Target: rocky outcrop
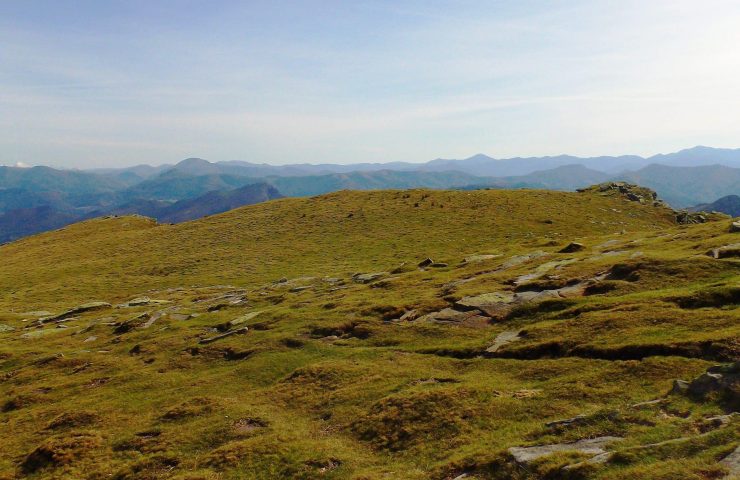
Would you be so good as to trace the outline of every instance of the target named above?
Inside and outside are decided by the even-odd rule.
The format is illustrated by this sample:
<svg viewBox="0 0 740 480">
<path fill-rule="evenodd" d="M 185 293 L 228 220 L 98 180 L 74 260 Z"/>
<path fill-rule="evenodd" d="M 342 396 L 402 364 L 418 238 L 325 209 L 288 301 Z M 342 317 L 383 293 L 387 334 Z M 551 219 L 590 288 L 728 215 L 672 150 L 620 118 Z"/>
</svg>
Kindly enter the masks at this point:
<svg viewBox="0 0 740 480">
<path fill-rule="evenodd" d="M 608 182 L 584 188 L 578 189 L 577 192 L 590 192 L 608 196 L 615 195 L 620 195 L 630 201 L 638 202 L 642 204 L 657 206 L 666 206 L 662 200 L 659 200 L 656 192 L 650 189 L 637 185 L 624 182 Z"/>
<path fill-rule="evenodd" d="M 682 225 L 706 223 L 709 219 L 704 212 L 691 212 L 683 210 L 676 212 L 675 219 L 677 223 Z"/>
</svg>

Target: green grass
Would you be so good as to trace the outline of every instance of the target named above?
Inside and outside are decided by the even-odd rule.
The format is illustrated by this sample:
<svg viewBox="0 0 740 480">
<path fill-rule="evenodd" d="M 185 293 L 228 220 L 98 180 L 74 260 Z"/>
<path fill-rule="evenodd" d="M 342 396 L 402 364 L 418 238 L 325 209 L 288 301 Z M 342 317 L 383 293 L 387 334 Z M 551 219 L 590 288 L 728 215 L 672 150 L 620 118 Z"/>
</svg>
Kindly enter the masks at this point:
<svg viewBox="0 0 740 480">
<path fill-rule="evenodd" d="M 0 332 L 0 419 L 6 439 L 0 452 L 0 478 L 237 479 L 305 478 L 352 479 L 446 479 L 468 471 L 480 478 L 567 478 L 561 467 L 584 459 L 570 454 L 556 455 L 524 468 L 511 463 L 508 447 L 572 441 L 603 435 L 624 436 L 613 462 L 581 470 L 578 478 L 716 478 L 723 473 L 716 461 L 737 446 L 737 423 L 697 438 L 702 418 L 722 413 L 727 405 L 672 395 L 662 404 L 636 409 L 630 405 L 664 396 L 675 378 L 691 380 L 719 359 L 737 359 L 740 333 L 736 290 L 740 273 L 738 260 L 713 260 L 703 254 L 710 248 L 740 241 L 724 221 L 686 227 L 673 224 L 671 211 L 599 195 L 537 191 L 470 191 L 341 192 L 311 199 L 283 199 L 180 225 L 159 225 L 140 217 L 96 219 L 0 247 L 0 323 L 15 329 Z M 511 281 L 532 272 L 531 288 L 560 286 L 609 272 L 617 272 L 597 294 L 520 307 L 499 322 L 458 325 L 391 321 L 412 308 L 422 314 L 442 309 L 464 296 L 514 289 Z M 172 303 L 88 312 L 63 324 L 31 328 L 33 310 L 60 312 L 93 299 L 117 304 L 142 295 Z M 164 316 L 148 327 L 115 334 L 116 325 L 144 313 L 165 310 L 199 314 L 186 320 Z M 262 313 L 247 321 L 248 332 L 203 345 L 198 340 L 220 333 L 214 328 L 256 310 Z M 527 332 L 493 359 L 481 355 L 499 333 L 512 329 Z M 390 272 L 405 261 L 405 267 L 374 284 L 355 284 L 353 273 Z M 248 303 L 213 309 L 224 293 L 245 289 Z M 573 428 L 548 429 L 545 422 L 585 414 L 590 420 Z M 632 448 L 685 436 L 693 438 L 676 450 Z M 583 251 L 564 255 L 557 251 L 574 239 L 587 246 Z M 415 265 L 428 256 L 449 266 L 419 270 Z M 476 253 L 501 256 L 465 265 L 461 260 Z M 511 258 L 534 252 L 539 255 L 518 263 Z"/>
</svg>

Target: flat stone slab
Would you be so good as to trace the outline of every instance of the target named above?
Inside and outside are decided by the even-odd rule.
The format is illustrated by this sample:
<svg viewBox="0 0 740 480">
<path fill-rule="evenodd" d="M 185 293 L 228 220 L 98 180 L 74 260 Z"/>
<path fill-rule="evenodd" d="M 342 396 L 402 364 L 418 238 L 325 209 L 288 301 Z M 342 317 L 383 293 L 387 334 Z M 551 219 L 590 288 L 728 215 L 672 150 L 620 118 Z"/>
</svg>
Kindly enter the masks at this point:
<svg viewBox="0 0 740 480">
<path fill-rule="evenodd" d="M 356 274 L 352 277 L 353 281 L 357 283 L 365 284 L 381 278 L 388 275 L 388 272 L 377 272 L 375 273 Z"/>
<path fill-rule="evenodd" d="M 228 325 L 231 327 L 242 324 L 251 320 L 263 313 L 262 311 L 254 311 L 241 316 L 228 322 Z"/>
<path fill-rule="evenodd" d="M 731 257 L 736 257 L 740 256 L 740 243 L 734 243 L 736 244 L 727 245 L 722 247 L 711 249 L 707 254 L 712 257 L 716 259 L 726 258 Z"/>
<path fill-rule="evenodd" d="M 501 257 L 501 254 L 474 254 L 476 255 L 471 255 L 464 258 L 464 263 L 476 263 L 485 261 Z"/>
<path fill-rule="evenodd" d="M 462 310 L 467 310 L 478 309 L 490 316 L 495 316 L 508 310 L 510 305 L 514 300 L 514 295 L 506 292 L 493 292 L 480 295 L 465 297 L 455 303 L 455 307 Z"/>
<path fill-rule="evenodd" d="M 91 302 L 83 304 L 57 315 L 39 319 L 39 323 L 43 324 L 60 320 L 82 313 L 92 311 L 108 308 L 112 308 L 110 303 L 97 301 L 98 302 Z"/>
<path fill-rule="evenodd" d="M 512 447 L 507 450 L 514 458 L 517 463 L 525 464 L 546 456 L 559 452 L 573 451 L 588 455 L 598 455 L 606 453 L 605 447 L 610 443 L 622 440 L 623 437 L 605 436 L 591 439 L 584 439 L 576 442 L 527 447 Z"/>
<path fill-rule="evenodd" d="M 493 353 L 497 352 L 500 348 L 508 344 L 520 339 L 520 331 L 515 331 L 505 331 L 499 334 L 495 339 L 492 345 L 487 348 L 486 351 L 488 353 Z"/>
<path fill-rule="evenodd" d="M 448 324 L 484 324 L 488 322 L 488 318 L 481 315 L 479 310 L 460 311 L 450 308 L 446 308 L 440 311 L 431 313 L 419 319 L 421 321 L 430 321 L 435 323 Z"/>
</svg>

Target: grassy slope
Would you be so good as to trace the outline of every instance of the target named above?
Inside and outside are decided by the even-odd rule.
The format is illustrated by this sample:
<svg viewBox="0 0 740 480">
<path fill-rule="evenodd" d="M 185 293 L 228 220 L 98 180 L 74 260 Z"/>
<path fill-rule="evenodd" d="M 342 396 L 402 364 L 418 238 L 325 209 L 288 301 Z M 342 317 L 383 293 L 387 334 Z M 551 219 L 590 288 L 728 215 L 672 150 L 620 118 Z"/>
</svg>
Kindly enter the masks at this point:
<svg viewBox="0 0 740 480">
<path fill-rule="evenodd" d="M 511 465 L 505 448 L 611 434 L 626 436 L 625 447 L 694 434 L 702 416 L 722 412 L 720 404 L 673 397 L 666 406 L 635 410 L 628 405 L 664 395 L 674 378 L 692 378 L 712 364 L 702 354 L 652 355 L 655 345 L 681 346 L 688 352 L 701 342 L 714 341 L 724 358 L 737 356 L 738 312 L 722 294 L 699 309 L 681 308 L 681 299 L 699 298 L 705 291 L 733 292 L 740 269 L 736 260 L 711 260 L 702 254 L 709 248 L 739 241 L 721 222 L 689 227 L 673 226 L 670 211 L 597 195 L 538 191 L 410 192 L 341 192 L 312 199 L 283 199 L 184 224 L 158 226 L 143 218 L 129 217 L 90 221 L 0 247 L 0 323 L 17 329 L 0 335 L 0 394 L 9 400 L 0 416 L 7 440 L 0 455 L 0 478 L 25 474 L 19 467 L 36 446 L 56 456 L 29 476 L 40 478 L 272 478 L 447 478 L 470 470 L 481 478 L 539 478 L 569 462 L 562 454 L 525 470 Z M 426 322 L 384 322 L 407 310 L 434 311 L 465 295 L 511 290 L 510 280 L 537 270 L 559 276 L 550 282 L 591 277 L 618 263 L 634 265 L 639 277 L 612 281 L 606 293 L 523 309 L 502 322 L 485 325 L 443 325 Z M 582 473 L 589 478 L 707 478 L 721 471 L 715 460 L 735 447 L 733 426 L 666 452 L 623 453 L 619 461 Z M 30 310 L 60 311 L 93 299 L 116 303 L 144 294 L 173 302 L 169 305 L 111 309 L 83 314 L 63 328 L 24 329 Z M 357 284 L 348 279 L 355 272 L 388 271 L 403 262 L 413 266 L 428 255 L 451 266 L 423 271 L 410 267 L 379 286 Z M 258 310 L 249 332 L 193 349 L 201 337 L 213 335 L 213 326 Z M 114 334 L 115 323 L 164 308 L 201 314 L 185 321 L 166 316 L 151 326 Z M 477 357 L 502 330 L 525 329 L 528 334 L 502 351 L 531 360 Z M 249 304 L 208 311 L 229 288 L 225 283 L 246 289 Z M 554 432 L 544 429 L 544 422 L 581 413 L 596 415 L 586 425 Z M 575 238 L 588 246 L 576 254 L 557 254 L 563 245 Z M 544 251 L 544 256 L 503 268 L 514 255 Z M 501 254 L 480 263 L 458 265 L 469 254 Z M 572 349 L 568 355 L 538 353 L 546 343 Z M 346 289 L 320 279 L 325 276 L 342 278 Z M 625 346 L 641 354 L 625 360 Z M 451 289 L 449 281 L 471 279 Z M 296 280 L 274 285 L 281 276 Z M 604 412 L 619 411 L 616 421 Z"/>
</svg>

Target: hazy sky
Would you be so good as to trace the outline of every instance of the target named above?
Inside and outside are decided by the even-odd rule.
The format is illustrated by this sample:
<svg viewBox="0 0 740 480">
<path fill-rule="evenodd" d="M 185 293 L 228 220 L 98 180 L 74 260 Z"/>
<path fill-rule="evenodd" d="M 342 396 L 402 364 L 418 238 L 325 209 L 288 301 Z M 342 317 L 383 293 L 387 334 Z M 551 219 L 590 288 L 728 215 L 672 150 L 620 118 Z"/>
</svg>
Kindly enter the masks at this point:
<svg viewBox="0 0 740 480">
<path fill-rule="evenodd" d="M 740 147 L 740 2 L 735 0 L 495 1 L 357 1 L 31 0 L 0 0 L 0 162 L 80 167 L 171 163 L 193 155 L 215 161 L 237 159 L 266 163 L 393 161 L 424 161 L 439 157 L 461 158 L 480 152 L 499 157 L 569 153 L 579 155 L 669 152 L 699 144 L 723 147 Z"/>
</svg>

